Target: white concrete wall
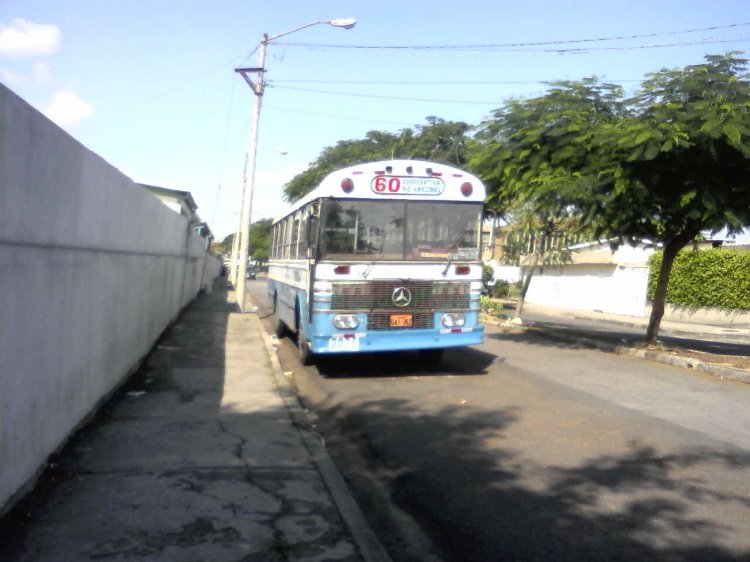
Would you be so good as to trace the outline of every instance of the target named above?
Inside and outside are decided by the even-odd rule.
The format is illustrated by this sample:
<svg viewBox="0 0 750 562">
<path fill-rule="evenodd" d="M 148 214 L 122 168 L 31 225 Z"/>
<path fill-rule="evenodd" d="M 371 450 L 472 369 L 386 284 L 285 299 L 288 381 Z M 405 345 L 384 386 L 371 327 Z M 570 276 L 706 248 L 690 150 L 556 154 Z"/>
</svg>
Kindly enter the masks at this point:
<svg viewBox="0 0 750 562">
<path fill-rule="evenodd" d="M 568 265 L 561 267 L 544 267 L 541 273 L 538 269 L 533 276 L 526 298 L 528 303 L 560 308 L 595 311 L 642 317 L 646 303 L 647 284 L 649 271 L 647 267 L 619 266 L 615 264 L 598 264 L 596 265 Z"/>
<path fill-rule="evenodd" d="M 750 327 L 750 311 L 707 307 L 688 307 L 666 303 L 663 320 L 668 321 L 714 325 L 718 325 L 726 327 L 732 327 L 745 328 Z M 651 313 L 651 304 L 648 304 L 644 311 L 644 316 L 649 317 Z"/>
<path fill-rule="evenodd" d="M 506 281 L 509 283 L 516 283 L 522 279 L 522 272 L 520 266 L 503 265 L 499 265 L 493 262 L 490 262 L 486 265 L 490 265 L 493 269 L 493 279 Z"/>
<path fill-rule="evenodd" d="M 213 257 L 206 259 L 205 241 L 190 230 L 186 219 L 165 207 L 156 197 L 136 187 L 129 178 L 88 150 L 0 83 L 0 513 L 34 480 L 47 458 L 140 361 L 179 311 L 196 296 L 203 283 L 216 278 L 221 263 Z"/>
</svg>

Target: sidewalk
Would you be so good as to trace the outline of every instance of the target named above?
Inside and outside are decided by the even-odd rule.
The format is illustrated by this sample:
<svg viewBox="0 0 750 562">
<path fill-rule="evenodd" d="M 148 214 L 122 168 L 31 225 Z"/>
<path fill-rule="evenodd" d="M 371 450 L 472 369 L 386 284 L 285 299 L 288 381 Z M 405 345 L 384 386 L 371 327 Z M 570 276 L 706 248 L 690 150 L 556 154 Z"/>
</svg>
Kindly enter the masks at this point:
<svg viewBox="0 0 750 562">
<path fill-rule="evenodd" d="M 526 312 L 539 312 L 564 317 L 582 319 L 588 319 L 642 328 L 645 334 L 649 321 L 649 316 L 638 317 L 591 311 L 566 309 L 528 303 L 524 307 Z M 660 325 L 661 331 L 687 335 L 694 334 L 708 334 L 733 337 L 737 336 L 750 337 L 750 325 L 744 324 L 718 323 L 711 323 L 683 322 L 663 319 Z"/>
<path fill-rule="evenodd" d="M 562 341 L 582 343 L 609 352 L 639 357 L 675 366 L 694 369 L 718 377 L 750 384 L 750 327 L 734 324 L 702 324 L 687 322 L 662 321 L 660 331 L 660 346 L 645 349 L 642 343 L 648 323 L 648 318 L 640 318 L 604 313 L 565 309 L 527 303 L 524 308 L 524 326 L 531 329 L 540 330 L 550 337 Z"/>
<path fill-rule="evenodd" d="M 301 560 L 383 561 L 388 559 L 367 526 L 338 471 L 309 427 L 256 314 L 238 314 L 224 278 L 218 279 L 211 294 L 202 294 L 166 332 L 144 366 L 92 425 L 75 436 L 45 476 L 61 481 L 48 492 L 41 492 L 24 507 L 29 519 L 19 522 L 18 512 L 0 541 L 0 560 L 7 562 L 50 562 L 104 560 L 246 562 Z"/>
</svg>

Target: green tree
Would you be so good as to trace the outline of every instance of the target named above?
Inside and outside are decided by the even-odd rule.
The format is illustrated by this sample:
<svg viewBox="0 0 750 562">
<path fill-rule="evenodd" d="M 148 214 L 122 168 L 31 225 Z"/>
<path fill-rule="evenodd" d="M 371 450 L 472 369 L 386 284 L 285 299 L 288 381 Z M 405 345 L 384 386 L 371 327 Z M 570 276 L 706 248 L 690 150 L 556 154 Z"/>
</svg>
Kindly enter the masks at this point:
<svg viewBox="0 0 750 562">
<path fill-rule="evenodd" d="M 590 79 L 579 82 L 556 83 L 545 96 L 530 100 L 510 102 L 485 123 L 470 151 L 470 165 L 489 183 L 488 205 L 499 210 L 527 204 L 540 216 L 574 216 L 598 238 L 604 237 L 617 243 L 649 241 L 663 246 L 664 254 L 645 340 L 655 342 L 663 314 L 666 290 L 675 255 L 703 231 L 717 232 L 725 228 L 732 234 L 750 224 L 750 189 L 746 188 L 750 170 L 750 84 L 745 73 L 747 62 L 731 53 L 725 56 L 707 56 L 705 63 L 674 70 L 663 70 L 649 75 L 634 98 L 623 100 L 622 89 Z"/>
<path fill-rule="evenodd" d="M 232 233 L 220 241 L 213 241 L 211 248 L 215 253 L 220 254 L 228 255 L 231 253 L 234 234 Z"/>
<path fill-rule="evenodd" d="M 251 257 L 254 261 L 261 265 L 267 263 L 270 256 L 272 237 L 272 233 L 271 229 L 272 223 L 272 219 L 262 219 L 252 224 L 250 237 Z"/>
<path fill-rule="evenodd" d="M 663 314 L 669 276 L 676 255 L 703 231 L 717 232 L 726 228 L 730 234 L 739 232 L 750 223 L 750 142 L 750 83 L 746 74 L 747 61 L 731 53 L 724 56 L 705 56 L 705 63 L 674 70 L 662 70 L 648 76 L 638 94 L 628 102 L 628 110 L 619 120 L 605 124 L 597 130 L 593 149 L 612 164 L 601 167 L 589 197 L 577 201 L 584 215 L 599 233 L 615 235 L 624 240 L 650 240 L 662 245 L 664 251 L 646 337 L 649 344 L 656 339 Z"/>
<path fill-rule="evenodd" d="M 554 243 L 554 239 L 582 231 L 578 210 L 573 204 L 589 191 L 591 180 L 590 171 L 601 165 L 596 154 L 587 149 L 593 133 L 600 124 L 616 120 L 623 110 L 620 101 L 621 89 L 615 85 L 603 84 L 592 78 L 577 82 L 556 82 L 546 95 L 527 100 L 513 100 L 493 113 L 493 118 L 483 123 L 469 149 L 469 167 L 484 179 L 488 190 L 486 207 L 494 213 L 503 215 L 517 234 L 535 234 L 537 239 L 531 250 L 530 262 L 516 310 L 516 317 L 520 318 L 529 286 L 535 269 L 540 264 L 564 263 L 571 256 L 564 246 Z"/>
<path fill-rule="evenodd" d="M 325 148 L 317 159 L 304 171 L 293 178 L 284 188 L 284 198 L 290 202 L 297 201 L 317 186 L 326 175 L 334 170 L 364 162 L 395 158 L 431 160 L 461 166 L 464 162 L 465 144 L 468 139 L 469 124 L 457 122 L 449 122 L 433 116 L 427 118 L 427 125 L 403 129 L 398 134 L 381 131 L 369 131 L 363 139 L 340 141 L 334 146 Z"/>
</svg>

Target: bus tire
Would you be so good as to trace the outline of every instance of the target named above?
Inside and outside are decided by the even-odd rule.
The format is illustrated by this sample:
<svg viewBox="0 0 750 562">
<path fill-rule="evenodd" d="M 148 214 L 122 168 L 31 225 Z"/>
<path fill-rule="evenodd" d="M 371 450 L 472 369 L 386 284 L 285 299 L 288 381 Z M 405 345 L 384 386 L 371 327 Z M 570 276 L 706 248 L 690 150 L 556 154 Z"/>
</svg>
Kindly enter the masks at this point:
<svg viewBox="0 0 750 562">
<path fill-rule="evenodd" d="M 445 349 L 439 348 L 434 349 L 423 349 L 418 351 L 419 356 L 421 361 L 425 363 L 430 366 L 435 366 L 439 364 L 442 358 Z"/>
<path fill-rule="evenodd" d="M 275 328 L 275 333 L 278 338 L 281 339 L 285 338 L 288 335 L 289 331 L 287 327 L 281 319 L 278 314 L 278 295 L 274 293 L 273 304 L 273 309 L 272 313 L 277 316 Z"/>
<path fill-rule="evenodd" d="M 283 321 L 279 318 L 277 318 L 275 329 L 275 333 L 278 338 L 281 339 L 285 338 L 289 332 L 286 326 Z"/>
<path fill-rule="evenodd" d="M 313 353 L 311 348 L 308 342 L 303 330 L 300 328 L 297 335 L 300 362 L 304 365 L 311 365 L 313 362 Z"/>
</svg>

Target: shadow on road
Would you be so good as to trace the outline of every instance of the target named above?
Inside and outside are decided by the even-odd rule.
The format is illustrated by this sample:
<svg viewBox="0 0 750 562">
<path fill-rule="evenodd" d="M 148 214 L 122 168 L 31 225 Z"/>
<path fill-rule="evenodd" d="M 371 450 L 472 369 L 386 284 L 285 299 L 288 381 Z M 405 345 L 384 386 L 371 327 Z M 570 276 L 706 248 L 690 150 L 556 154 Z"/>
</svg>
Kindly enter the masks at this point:
<svg viewBox="0 0 750 562">
<path fill-rule="evenodd" d="M 412 351 L 398 352 L 364 353 L 354 355 L 316 356 L 316 367 L 322 376 L 332 378 L 371 378 L 384 377 L 461 376 L 486 375 L 488 367 L 497 359 L 495 355 L 471 348 L 446 349 L 441 361 L 437 363 L 427 361 L 416 352 Z"/>
<path fill-rule="evenodd" d="M 523 418 L 524 412 L 516 407 L 487 412 L 459 406 L 437 407 L 408 400 L 391 399 L 340 404 L 325 412 L 329 420 L 335 419 L 352 441 L 359 441 L 375 474 L 389 486 L 395 501 L 420 521 L 453 561 L 521 560 L 698 560 L 730 561 L 750 560 L 750 541 L 746 535 L 750 511 L 750 500 L 746 484 L 729 493 L 720 491 L 706 475 L 718 469 L 743 483 L 750 460 L 750 454 L 727 450 L 697 449 L 663 452 L 635 443 L 621 455 L 583 457 L 577 466 L 540 465 L 520 455 L 516 446 L 508 442 L 506 432 Z M 713 514 L 721 512 L 734 524 L 718 523 Z"/>
</svg>

